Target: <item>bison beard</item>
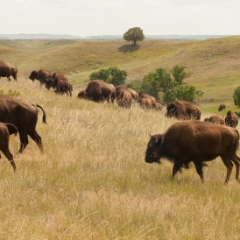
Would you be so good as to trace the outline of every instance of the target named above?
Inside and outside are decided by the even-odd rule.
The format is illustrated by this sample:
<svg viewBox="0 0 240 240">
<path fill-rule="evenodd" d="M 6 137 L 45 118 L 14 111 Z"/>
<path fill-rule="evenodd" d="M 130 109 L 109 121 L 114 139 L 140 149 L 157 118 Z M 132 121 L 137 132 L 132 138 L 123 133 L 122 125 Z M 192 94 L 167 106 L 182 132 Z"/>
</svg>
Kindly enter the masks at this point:
<svg viewBox="0 0 240 240">
<path fill-rule="evenodd" d="M 43 111 L 43 122 L 46 123 L 46 115 L 44 109 L 39 105 L 31 103 L 25 100 L 20 99 L 16 99 L 12 97 L 8 96 L 0 96 L 0 122 L 7 123 L 11 123 L 15 125 L 19 131 L 20 141 L 20 147 L 19 151 L 21 154 L 26 147 L 28 143 L 28 135 L 35 141 L 41 151 L 43 152 L 43 147 L 41 138 L 38 134 L 35 128 L 38 120 L 38 107 Z"/>
<path fill-rule="evenodd" d="M 237 130 L 229 127 L 208 122 L 202 122 L 195 120 L 186 120 L 188 121 L 179 122 L 174 124 L 163 134 L 152 135 L 147 147 L 145 159 L 146 163 L 151 163 L 155 162 L 160 163 L 160 158 L 165 157 L 174 163 L 172 171 L 173 179 L 175 175 L 183 166 L 187 166 L 193 160 L 197 172 L 203 183 L 204 181 L 203 171 L 202 169 L 205 161 L 210 161 L 220 156 L 227 169 L 227 175 L 225 181 L 227 183 L 230 177 L 234 163 L 236 167 L 236 179 L 239 180 L 239 171 L 240 159 L 236 154 L 239 144 L 239 134 Z"/>
</svg>

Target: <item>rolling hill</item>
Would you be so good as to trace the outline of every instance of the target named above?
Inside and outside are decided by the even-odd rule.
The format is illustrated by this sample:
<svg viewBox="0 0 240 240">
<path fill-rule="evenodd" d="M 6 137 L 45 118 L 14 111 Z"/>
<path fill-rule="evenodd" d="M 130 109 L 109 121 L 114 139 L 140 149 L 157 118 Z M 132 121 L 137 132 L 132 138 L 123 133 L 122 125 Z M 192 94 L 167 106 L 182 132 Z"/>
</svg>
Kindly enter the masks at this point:
<svg viewBox="0 0 240 240">
<path fill-rule="evenodd" d="M 69 40 L 65 39 L 59 40 L 0 40 L 0 52 L 1 58 L 18 66 L 20 76 L 27 78 L 32 70 L 42 68 L 52 70 L 57 70 L 66 73 L 70 80 L 77 89 L 83 88 L 88 80 L 89 75 L 94 71 L 112 66 L 126 70 L 128 75 L 126 82 L 137 80 L 141 81 L 144 76 L 150 72 L 154 71 L 158 68 L 164 68 L 169 70 L 176 65 L 183 65 L 187 67 L 186 71 L 193 73 L 186 81 L 187 83 L 196 86 L 197 90 L 202 90 L 205 94 L 198 104 L 210 111 L 214 109 L 216 105 L 223 102 L 234 107 L 232 95 L 235 88 L 240 85 L 240 36 L 230 37 L 215 38 L 204 40 L 147 40 L 140 42 L 134 47 L 122 40 Z"/>
</svg>

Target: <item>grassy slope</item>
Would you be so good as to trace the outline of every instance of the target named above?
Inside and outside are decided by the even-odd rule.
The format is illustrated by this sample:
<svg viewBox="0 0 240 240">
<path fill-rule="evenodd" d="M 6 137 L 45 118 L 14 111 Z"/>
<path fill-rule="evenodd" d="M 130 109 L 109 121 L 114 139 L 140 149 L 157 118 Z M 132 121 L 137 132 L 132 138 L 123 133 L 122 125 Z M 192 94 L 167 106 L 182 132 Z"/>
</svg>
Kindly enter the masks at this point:
<svg viewBox="0 0 240 240">
<path fill-rule="evenodd" d="M 164 160 L 162 165 L 144 163 L 144 157 L 149 134 L 162 133 L 177 120 L 166 118 L 162 112 L 144 111 L 137 106 L 128 110 L 122 109 L 115 105 L 95 103 L 77 99 L 78 86 L 83 85 L 89 73 L 93 70 L 92 65 L 85 62 L 97 48 L 98 43 L 101 47 L 101 54 L 96 54 L 91 63 L 100 59 L 96 56 L 104 56 L 98 67 L 109 66 L 113 64 L 128 70 L 129 77 L 139 77 L 161 66 L 169 69 L 175 64 L 183 64 L 184 62 L 174 62 L 174 58 L 178 59 L 187 58 L 190 69 L 202 73 L 200 69 L 210 68 L 200 75 L 203 82 L 207 73 L 212 74 L 210 79 L 217 79 L 221 75 L 215 76 L 211 71 L 220 74 L 224 58 L 217 55 L 208 60 L 204 60 L 204 53 L 190 63 L 195 47 L 209 46 L 214 43 L 210 40 L 202 42 L 181 42 L 147 41 L 142 44 L 138 51 L 124 54 L 115 49 L 115 58 L 106 53 L 106 49 L 113 49 L 106 45 L 122 47 L 125 43 L 120 41 L 94 42 L 79 42 L 44 48 L 43 42 L 34 42 L 30 50 L 25 50 L 17 42 L 14 48 L 0 47 L 1 57 L 17 64 L 20 71 L 19 82 L 9 82 L 3 77 L 0 82 L 0 88 L 6 93 L 10 90 L 20 92 L 20 97 L 42 105 L 47 114 L 47 124 L 41 123 L 42 114 L 40 110 L 37 130 L 42 138 L 45 151 L 43 155 L 30 138 L 29 144 L 22 155 L 15 156 L 17 170 L 15 174 L 4 156 L 0 162 L 0 196 L 0 234 L 2 239 L 132 239 L 190 239 L 215 239 L 220 240 L 235 239 L 240 235 L 239 224 L 239 185 L 234 178 L 235 168 L 227 186 L 223 185 L 226 169 L 220 159 L 210 162 L 205 170 L 206 185 L 202 185 L 193 167 L 176 176 L 174 182 L 170 179 L 172 164 Z M 64 64 L 70 80 L 75 83 L 73 98 L 56 95 L 52 92 L 40 87 L 38 82 L 32 82 L 26 77 L 33 68 L 62 69 Z M 71 56 L 66 56 L 67 49 L 73 52 L 82 51 L 81 61 L 87 64 L 75 66 Z M 19 137 L 11 136 L 10 146 L 11 152 L 16 153 L 19 147 Z M 190 81 L 198 83 L 203 89 L 208 82 L 202 83 L 191 77 Z M 213 71 L 213 58 L 221 59 Z M 229 41 L 237 44 L 238 39 L 232 38 L 217 41 Z M 222 98 L 221 93 L 216 92 L 218 98 Z M 211 113 L 204 112 L 202 118 Z M 153 53 L 146 57 L 146 53 L 151 51 Z M 238 76 L 235 68 L 233 76 Z M 86 44 L 90 48 L 83 48 Z"/>
<path fill-rule="evenodd" d="M 112 66 L 116 66 L 127 71 L 128 75 L 127 81 L 136 80 L 141 80 L 148 73 L 155 70 L 160 67 L 169 70 L 177 64 L 186 66 L 188 71 L 193 74 L 186 81 L 205 93 L 200 103 L 202 108 L 207 111 L 216 111 L 217 105 L 222 102 L 226 103 L 229 107 L 234 108 L 232 95 L 234 90 L 239 84 L 240 75 L 239 71 L 240 59 L 240 37 L 231 37 L 227 38 L 212 39 L 201 41 L 177 41 L 155 40 L 147 40 L 139 43 L 137 47 L 133 47 L 120 40 L 102 41 L 85 41 L 63 40 L 27 41 L 8 41 L 4 40 L 0 41 L 0 50 L 1 58 L 11 62 L 17 65 L 21 76 L 27 77 L 32 70 L 42 68 L 62 71 L 67 74 L 70 80 L 78 89 L 83 88 L 88 80 L 90 73 L 99 69 Z"/>
</svg>

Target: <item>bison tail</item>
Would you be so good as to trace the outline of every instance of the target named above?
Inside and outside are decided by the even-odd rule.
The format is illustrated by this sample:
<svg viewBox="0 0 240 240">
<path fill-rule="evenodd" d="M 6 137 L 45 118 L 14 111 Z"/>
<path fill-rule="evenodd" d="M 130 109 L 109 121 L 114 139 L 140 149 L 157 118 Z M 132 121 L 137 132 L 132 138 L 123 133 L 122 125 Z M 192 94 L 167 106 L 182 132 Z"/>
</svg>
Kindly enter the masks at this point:
<svg viewBox="0 0 240 240">
<path fill-rule="evenodd" d="M 18 130 L 16 126 L 10 123 L 4 123 L 8 129 L 10 136 L 12 134 L 17 135 Z"/>
<path fill-rule="evenodd" d="M 36 104 L 36 106 L 42 110 L 43 114 L 42 122 L 43 121 L 44 123 L 48 123 L 46 121 L 46 114 L 44 110 L 40 105 Z"/>
</svg>

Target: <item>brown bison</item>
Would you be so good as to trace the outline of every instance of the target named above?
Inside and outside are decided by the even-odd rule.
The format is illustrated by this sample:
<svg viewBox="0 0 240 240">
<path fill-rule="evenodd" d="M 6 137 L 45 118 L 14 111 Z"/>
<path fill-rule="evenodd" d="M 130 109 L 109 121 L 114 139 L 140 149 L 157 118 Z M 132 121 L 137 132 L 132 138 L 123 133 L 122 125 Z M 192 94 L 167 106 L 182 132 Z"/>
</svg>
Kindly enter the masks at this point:
<svg viewBox="0 0 240 240">
<path fill-rule="evenodd" d="M 229 110 L 227 113 L 227 116 L 225 118 L 225 124 L 230 127 L 235 128 L 238 124 L 238 117 L 233 111 Z"/>
<path fill-rule="evenodd" d="M 131 107 L 132 100 L 132 96 L 130 92 L 126 90 L 122 90 L 118 95 L 116 100 L 118 105 L 122 107 L 129 108 Z"/>
<path fill-rule="evenodd" d="M 62 94 L 66 93 L 68 95 L 72 96 L 73 87 L 72 86 L 70 83 L 65 81 L 59 80 L 56 86 L 56 88 L 55 93 L 59 93 Z"/>
<path fill-rule="evenodd" d="M 157 102 L 155 97 L 152 96 L 148 94 L 140 93 L 139 95 L 139 99 L 144 98 L 150 99 L 152 102 L 152 103 L 156 103 Z"/>
<path fill-rule="evenodd" d="M 141 108 L 142 108 L 146 110 L 152 109 L 153 105 L 153 103 L 151 99 L 147 98 L 140 98 L 139 97 L 138 102 Z"/>
<path fill-rule="evenodd" d="M 128 87 L 124 86 L 117 86 L 116 88 L 115 86 L 116 92 L 116 97 L 118 97 L 121 92 L 126 90 L 127 91 L 130 93 L 133 100 L 137 101 L 138 97 L 138 93 L 134 90 Z"/>
<path fill-rule="evenodd" d="M 46 81 L 46 79 L 51 78 L 52 78 L 53 74 L 53 72 L 51 71 L 46 70 L 42 69 L 38 70 L 38 71 L 36 70 L 32 71 L 29 77 L 29 80 L 30 78 L 33 82 L 35 79 L 39 81 L 41 85 L 45 83 Z"/>
<path fill-rule="evenodd" d="M 102 80 L 93 80 L 89 82 L 85 90 L 84 91 L 80 91 L 78 95 L 78 98 L 82 98 L 87 99 L 98 102 L 107 100 L 108 101 L 113 103 L 116 97 L 116 91 L 114 86 Z"/>
<path fill-rule="evenodd" d="M 16 170 L 16 166 L 13 156 L 14 155 L 10 152 L 9 147 L 9 143 L 10 135 L 13 134 L 17 135 L 18 130 L 15 125 L 14 125 L 10 123 L 0 123 L 0 149 L 3 153 L 7 159 L 8 159 L 12 166 L 14 171 Z M 1 159 L 1 154 L 0 157 Z"/>
<path fill-rule="evenodd" d="M 205 118 L 204 121 L 209 122 L 215 123 L 218 124 L 225 125 L 225 123 L 224 119 L 218 116 L 214 115 L 212 116 L 208 117 L 210 118 Z"/>
<path fill-rule="evenodd" d="M 176 100 L 173 102 L 171 102 L 167 104 L 167 109 L 166 116 L 169 117 L 174 117 L 178 119 L 188 120 L 189 119 L 193 119 L 200 120 L 201 116 L 201 112 L 198 106 L 190 102 L 181 100 Z"/>
<path fill-rule="evenodd" d="M 28 135 L 34 140 L 43 153 L 43 147 L 41 138 L 38 134 L 35 128 L 38 120 L 38 107 L 43 111 L 43 117 L 42 119 L 45 124 L 46 122 L 46 115 L 44 109 L 40 105 L 29 102 L 25 100 L 19 99 L 14 98 L 9 96 L 0 96 L 0 122 L 9 123 L 14 124 L 17 128 L 19 132 L 20 138 L 20 147 L 19 151 L 21 154 L 26 147 L 28 143 Z"/>
<path fill-rule="evenodd" d="M 205 161 L 210 161 L 220 156 L 227 169 L 227 175 L 225 181 L 227 183 L 230 177 L 234 163 L 236 167 L 236 179 L 239 180 L 239 171 L 240 159 L 236 154 L 239 144 L 239 135 L 238 131 L 230 127 L 211 123 L 194 120 L 189 120 L 185 121 L 174 123 L 164 134 L 159 134 L 151 136 L 146 152 L 145 159 L 146 163 L 151 163 L 155 162 L 160 163 L 160 159 L 164 157 L 175 163 L 172 170 L 173 179 L 175 175 L 183 166 L 187 166 L 193 160 L 197 172 L 203 183 L 204 181 L 203 171 L 202 168 Z"/>
<path fill-rule="evenodd" d="M 226 107 L 226 105 L 225 104 L 221 104 L 218 109 L 218 111 L 221 111 L 225 109 Z"/>
<path fill-rule="evenodd" d="M 158 111 L 161 111 L 163 108 L 162 104 L 161 104 L 157 102 L 155 103 L 153 103 L 152 108 Z"/>
<path fill-rule="evenodd" d="M 17 80 L 17 75 L 18 71 L 16 66 L 14 66 L 11 64 L 5 61 L 1 60 L 0 61 L 0 78 L 3 77 L 7 77 L 9 81 L 11 80 L 10 77 L 11 76 L 15 79 L 13 80 Z"/>
</svg>

